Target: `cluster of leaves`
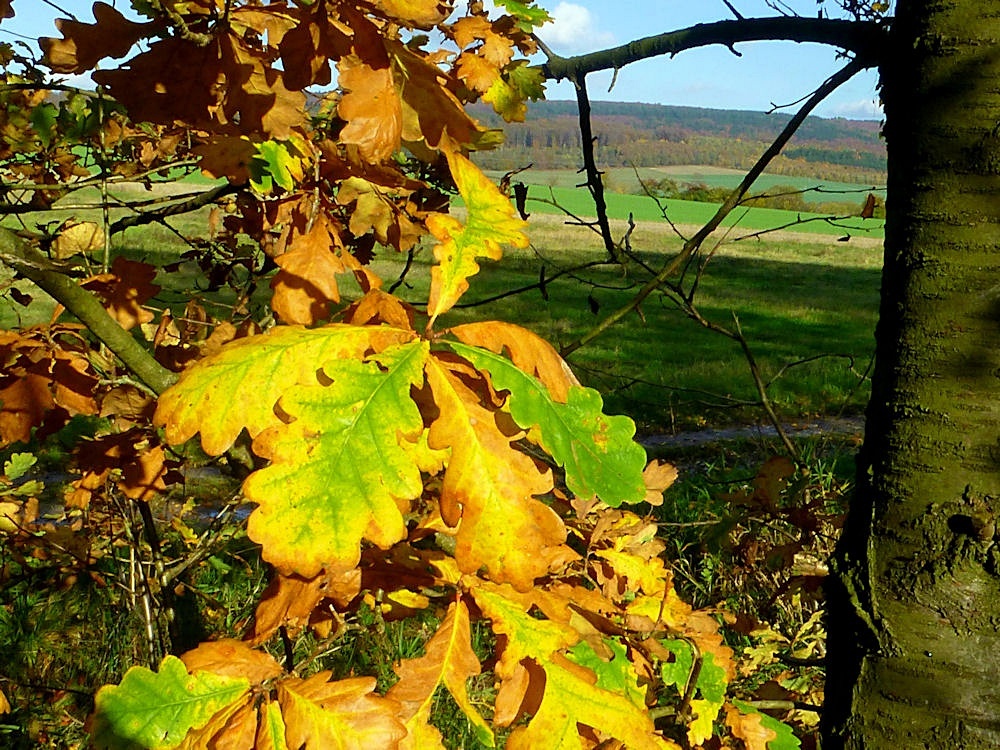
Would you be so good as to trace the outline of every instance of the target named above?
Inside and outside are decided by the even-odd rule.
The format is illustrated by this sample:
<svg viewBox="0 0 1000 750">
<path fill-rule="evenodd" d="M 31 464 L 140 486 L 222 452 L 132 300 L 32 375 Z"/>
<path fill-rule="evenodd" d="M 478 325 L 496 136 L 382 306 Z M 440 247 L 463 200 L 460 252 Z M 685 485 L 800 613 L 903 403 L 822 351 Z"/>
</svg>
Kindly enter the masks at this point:
<svg viewBox="0 0 1000 750">
<path fill-rule="evenodd" d="M 484 259 L 500 259 L 502 245 L 526 246 L 525 223 L 466 155 L 498 141 L 466 113 L 463 104 L 482 97 L 507 119 L 522 117 L 526 100 L 541 95 L 541 74 L 516 55 L 535 52 L 532 30 L 548 16 L 529 2 L 505 0 L 494 19 L 476 1 L 455 21 L 449 2 L 227 2 L 162 0 L 135 4 L 149 19 L 138 23 L 101 1 L 94 4 L 95 23 L 62 20 L 62 37 L 42 39 L 45 66 L 59 74 L 87 74 L 105 57 L 127 58 L 116 67 L 91 73 L 101 93 L 52 100 L 31 59 L 8 57 L 27 72 L 7 75 L 3 168 L 21 179 L 26 197 L 5 194 L 10 213 L 47 206 L 83 181 L 144 180 L 191 165 L 224 183 L 190 205 L 225 201 L 212 218 L 215 243 L 235 258 L 248 237 L 271 262 L 269 313 L 257 321 L 239 304 L 225 321 L 189 305 L 180 326 L 167 310 L 152 311 L 155 268 L 119 258 L 93 269 L 87 256 L 124 222 L 22 229 L 20 241 L 39 246 L 0 254 L 19 273 L 61 293 L 51 277 L 77 278 L 61 300 L 88 325 L 60 322 L 2 333 L 0 437 L 5 445 L 39 438 L 81 414 L 107 418 L 105 429 L 75 451 L 79 474 L 64 499 L 68 507 L 87 512 L 100 495 L 127 499 L 149 520 L 149 504 L 178 477 L 170 447 L 198 436 L 206 455 L 226 455 L 247 434 L 255 459 L 241 491 L 255 505 L 247 531 L 275 572 L 244 640 L 212 640 L 152 668 L 137 666 L 98 693 L 90 730 L 96 747 L 439 747 L 444 739 L 429 721 L 435 693 L 447 689 L 484 746 L 495 745 L 495 728 L 511 728 L 506 747 L 695 747 L 722 741 L 756 750 L 797 746 L 786 726 L 726 697 L 737 668 L 714 617 L 684 604 L 674 590 L 654 525 L 618 506 L 657 501 L 674 477 L 671 467 L 647 461 L 628 418 L 604 416 L 600 394 L 581 386 L 552 347 L 526 330 L 502 322 L 441 326 Z M 365 604 L 389 619 L 432 610 L 442 617 L 422 656 L 400 662 L 397 682 L 382 695 L 371 677 L 334 678 L 272 657 L 274 640 L 307 628 L 325 639 L 345 638 L 345 616 Z M 426 308 L 418 310 L 387 292 L 369 264 L 376 246 L 410 253 L 429 234 L 435 261 Z M 471 622 L 486 622 L 496 637 L 496 696 L 487 719 L 469 699 L 465 682 L 484 668 L 471 646 Z M 129 347 L 100 332 L 107 320 L 142 342 L 155 374 L 135 383 L 117 360 Z M 6 533 L 30 540 L 36 526 L 31 494 L 3 493 Z M 467 212 L 463 221 L 448 213 L 444 192 L 457 189 Z M 310 99 L 305 90 L 334 83 L 337 89 Z M 100 303 L 102 319 L 79 302 L 80 295 Z M 443 50 L 427 49 L 431 30 L 446 41 Z M 11 478 L 26 471 L 20 457 L 7 468 Z M 247 272 L 269 274 L 268 263 L 251 263 Z M 133 223 L 166 218 L 154 208 Z"/>
</svg>

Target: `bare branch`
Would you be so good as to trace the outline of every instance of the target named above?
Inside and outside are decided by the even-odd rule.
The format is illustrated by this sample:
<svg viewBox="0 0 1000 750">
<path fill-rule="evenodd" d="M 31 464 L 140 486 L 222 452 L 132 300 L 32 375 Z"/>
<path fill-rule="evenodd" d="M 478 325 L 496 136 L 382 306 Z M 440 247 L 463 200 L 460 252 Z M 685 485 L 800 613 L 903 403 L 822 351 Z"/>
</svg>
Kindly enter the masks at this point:
<svg viewBox="0 0 1000 750">
<path fill-rule="evenodd" d="M 576 77 L 574 82 L 577 96 L 582 153 L 587 180 L 586 185 L 595 204 L 598 225 L 607 253 L 611 259 L 618 261 L 619 252 L 611 233 L 604 196 L 604 189 L 600 171 L 597 168 L 594 153 L 594 138 L 591 125 L 591 110 L 585 76 L 581 74 Z"/>
<path fill-rule="evenodd" d="M 220 198 L 241 191 L 246 185 L 226 183 L 205 192 L 183 201 L 170 204 L 154 210 L 142 212 L 120 218 L 110 225 L 110 235 L 119 232 L 127 228 L 158 222 L 170 216 L 187 213 L 215 202 Z"/>
<path fill-rule="evenodd" d="M 855 53 L 863 68 L 877 66 L 881 51 L 888 48 L 885 38 L 886 30 L 883 24 L 875 22 L 793 17 L 771 17 L 767 18 L 748 18 L 700 24 L 684 29 L 636 40 L 625 45 L 597 52 L 566 58 L 550 53 L 541 68 L 546 78 L 576 80 L 577 76 L 603 70 L 618 69 L 637 61 L 668 54 L 673 55 L 683 51 L 709 45 L 721 45 L 731 48 L 737 43 L 755 41 L 780 41 L 809 42 L 825 44 Z"/>
<path fill-rule="evenodd" d="M 113 319 L 93 295 L 51 264 L 48 260 L 9 230 L 0 229 L 0 261 L 34 283 L 49 294 L 84 323 L 93 334 L 101 341 L 146 385 L 155 393 L 160 394 L 176 380 L 176 375 L 163 367 L 126 331 Z"/>
<path fill-rule="evenodd" d="M 704 241 L 736 206 L 767 166 L 779 153 L 811 111 L 835 89 L 865 67 L 861 61 L 853 60 L 820 86 L 810 99 L 789 122 L 778 137 L 759 159 L 740 184 L 720 207 L 710 221 L 685 243 L 680 253 L 673 259 L 654 277 L 647 282 L 630 302 L 611 314 L 577 341 L 563 347 L 562 353 L 565 357 L 592 340 L 633 311 L 654 291 L 659 288 L 683 266 L 692 254 L 696 253 Z"/>
</svg>

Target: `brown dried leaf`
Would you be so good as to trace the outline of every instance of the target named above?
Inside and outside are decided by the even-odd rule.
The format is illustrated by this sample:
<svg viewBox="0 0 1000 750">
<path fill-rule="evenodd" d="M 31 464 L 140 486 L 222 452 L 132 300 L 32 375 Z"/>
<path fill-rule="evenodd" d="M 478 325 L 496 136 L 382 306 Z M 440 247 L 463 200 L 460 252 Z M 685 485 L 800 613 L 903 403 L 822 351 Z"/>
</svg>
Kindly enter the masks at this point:
<svg viewBox="0 0 1000 750">
<path fill-rule="evenodd" d="M 92 69 L 97 62 L 105 57 L 123 58 L 137 41 L 159 30 L 160 22 L 135 23 L 129 20 L 114 8 L 103 2 L 94 2 L 93 9 L 96 23 L 88 24 L 68 19 L 56 19 L 56 27 L 63 35 L 62 39 L 46 37 L 40 39 L 39 43 L 44 53 L 45 63 L 54 71 L 60 73 L 82 73 Z M 6 11 L 13 15 L 8 1 Z"/>
<path fill-rule="evenodd" d="M 77 254 L 89 254 L 104 248 L 105 242 L 105 235 L 101 226 L 93 222 L 78 222 L 70 221 L 65 224 L 52 244 L 52 254 L 59 259 L 65 259 Z"/>
<path fill-rule="evenodd" d="M 374 69 L 353 54 L 338 61 L 339 83 L 347 92 L 341 100 L 338 109 L 339 114 L 348 124 L 340 131 L 340 140 L 344 143 L 357 145 L 362 160 L 371 163 L 377 163 L 387 160 L 399 149 L 402 130 L 402 117 L 400 101 L 393 78 L 392 70 L 388 65 Z"/>
<path fill-rule="evenodd" d="M 232 639 L 223 639 L 204 643 L 180 656 L 189 672 L 206 671 L 222 676 L 247 678 L 255 685 L 282 675 L 283 670 L 273 657 L 265 652 L 255 649 L 246 643 Z"/>
</svg>

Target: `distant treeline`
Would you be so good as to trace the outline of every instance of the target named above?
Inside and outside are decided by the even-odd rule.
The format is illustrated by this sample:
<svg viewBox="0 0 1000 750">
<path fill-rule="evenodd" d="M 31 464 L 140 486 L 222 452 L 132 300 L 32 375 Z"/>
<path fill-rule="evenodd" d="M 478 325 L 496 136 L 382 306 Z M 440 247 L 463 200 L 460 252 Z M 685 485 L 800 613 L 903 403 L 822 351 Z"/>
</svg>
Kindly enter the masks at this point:
<svg viewBox="0 0 1000 750">
<path fill-rule="evenodd" d="M 789 120 L 790 115 L 630 103 L 596 102 L 592 103 L 596 158 L 601 167 L 628 166 L 644 167 L 694 164 L 741 169 L 749 168 Z M 883 182 L 886 165 L 885 145 L 879 136 L 879 122 L 807 118 L 786 151 L 768 167 L 771 173 L 848 182 Z M 579 168 L 581 143 L 575 102 L 545 101 L 530 104 L 526 123 L 503 124 L 488 105 L 473 105 L 472 112 L 483 124 L 505 130 L 505 144 L 498 150 L 476 154 L 476 160 L 483 168 L 504 170 L 530 163 L 542 169 Z"/>
</svg>

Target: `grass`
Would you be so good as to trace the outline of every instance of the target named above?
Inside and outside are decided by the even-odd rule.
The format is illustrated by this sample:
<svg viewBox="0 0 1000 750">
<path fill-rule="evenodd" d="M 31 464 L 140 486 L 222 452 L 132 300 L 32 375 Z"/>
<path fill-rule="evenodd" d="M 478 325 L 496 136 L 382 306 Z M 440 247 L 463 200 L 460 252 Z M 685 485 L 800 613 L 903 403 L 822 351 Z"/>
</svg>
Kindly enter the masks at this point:
<svg viewBox="0 0 1000 750">
<path fill-rule="evenodd" d="M 733 189 L 740 183 L 747 172 L 743 170 L 704 166 L 683 165 L 679 166 L 629 168 L 625 167 L 612 167 L 604 170 L 606 184 L 611 192 L 642 194 L 641 181 L 650 182 L 669 178 L 680 184 L 689 183 Z M 757 193 L 766 191 L 778 185 L 789 186 L 805 191 L 802 196 L 806 201 L 819 203 L 837 199 L 856 200 L 860 204 L 866 193 L 877 187 L 875 193 L 884 194 L 884 187 L 868 184 L 840 182 L 801 177 L 769 174 L 764 173 L 754 183 L 750 192 Z M 574 170 L 557 169 L 545 170 L 534 168 L 517 174 L 514 179 L 529 185 L 549 187 L 573 188 L 582 182 L 582 175 Z M 492 176 L 499 179 L 501 172 L 488 172 Z"/>
<path fill-rule="evenodd" d="M 853 217 L 830 222 L 827 215 L 815 213 L 801 213 L 765 208 L 736 208 L 723 222 L 722 226 L 733 228 L 735 236 L 781 227 L 804 233 L 841 236 L 852 235 L 883 238 L 883 221 Z M 560 207 L 571 214 L 582 217 L 593 217 L 595 213 L 588 191 L 569 187 L 553 187 L 529 186 L 527 208 L 529 212 L 561 213 Z M 663 213 L 655 201 L 646 196 L 608 192 L 605 196 L 609 216 L 624 218 L 632 215 L 636 222 L 663 222 Z M 661 202 L 670 221 L 682 225 L 703 225 L 711 219 L 718 207 L 714 204 L 677 200 L 665 200 Z"/>
</svg>

